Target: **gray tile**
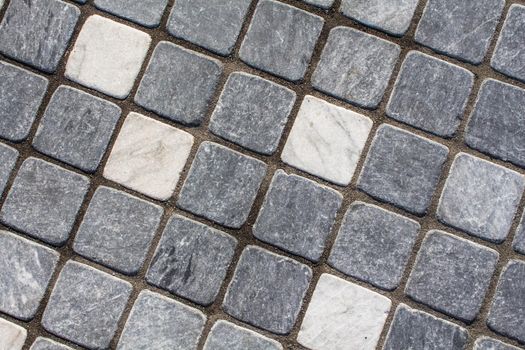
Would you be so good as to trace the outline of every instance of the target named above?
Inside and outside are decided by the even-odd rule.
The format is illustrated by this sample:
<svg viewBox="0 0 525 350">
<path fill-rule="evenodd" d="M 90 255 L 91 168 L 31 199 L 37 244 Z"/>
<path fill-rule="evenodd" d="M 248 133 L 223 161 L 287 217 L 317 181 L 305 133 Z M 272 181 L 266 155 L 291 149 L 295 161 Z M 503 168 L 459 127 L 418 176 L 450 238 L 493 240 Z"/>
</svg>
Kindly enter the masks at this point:
<svg viewBox="0 0 525 350">
<path fill-rule="evenodd" d="M 314 88 L 335 97 L 365 108 L 376 108 L 381 101 L 400 52 L 400 46 L 372 35 L 347 27 L 337 27 L 331 30 L 326 44 L 321 55 L 320 61 L 312 76 L 312 84 Z"/>
<path fill-rule="evenodd" d="M 510 8 L 499 38 L 491 61 L 491 66 L 502 73 L 519 80 L 525 82 L 525 52 L 523 49 L 523 42 L 525 42 L 525 7 L 518 4 L 513 4 Z"/>
<path fill-rule="evenodd" d="M 329 257 L 328 261 L 330 265 L 346 274 L 369 283 L 386 290 L 393 290 L 398 286 L 413 248 L 420 226 L 417 222 L 379 207 L 361 202 L 354 202 L 347 211 Z"/>
<path fill-rule="evenodd" d="M 439 311 L 461 320 L 470 324 L 477 316 L 486 293 L 499 256 L 497 252 L 493 250 L 472 242 L 441 231 L 433 230 L 428 232 L 425 237 L 405 289 L 405 293 L 413 299 Z"/>
<path fill-rule="evenodd" d="M 330 188 L 320 185 L 315 182 L 293 174 L 289 175 L 281 170 L 277 170 L 272 180 L 261 209 L 252 230 L 255 237 L 263 241 L 293 253 L 314 261 L 318 261 L 324 250 L 326 241 L 331 232 L 338 211 L 342 203 L 342 194 Z"/>
<path fill-rule="evenodd" d="M 32 236 L 54 245 L 63 245 L 68 238 L 79 210 L 89 186 L 89 178 L 62 168 L 43 160 L 31 157 L 24 161 L 8 194 L 0 213 L 0 219 L 5 224 Z"/>
<path fill-rule="evenodd" d="M 393 35 L 400 36 L 404 35 L 408 29 L 419 0 L 342 0 L 340 10 L 344 15 L 361 23 L 367 26 L 384 31 Z"/>
<path fill-rule="evenodd" d="M 163 40 L 158 44 L 148 65 L 134 99 L 137 104 L 170 120 L 189 125 L 198 125 L 203 121 L 213 94 L 215 90 L 222 72 L 222 64 L 217 60 Z"/>
<path fill-rule="evenodd" d="M 374 138 L 358 181 L 358 188 L 378 199 L 395 205 L 401 208 L 418 215 L 423 215 L 427 210 L 439 179 L 448 154 L 448 148 L 440 144 L 387 124 L 383 124 L 378 129 Z"/>
<path fill-rule="evenodd" d="M 465 153 L 459 153 L 453 163 L 438 204 L 437 215 L 438 219 L 444 223 L 464 231 L 474 236 L 496 243 L 501 243 L 506 239 L 522 195 L 525 185 L 524 177 L 516 172 Z"/>
<path fill-rule="evenodd" d="M 19 152 L 15 149 L 7 145 L 0 143 L 0 196 L 4 191 L 10 176 L 12 172 L 19 155 Z"/>
<path fill-rule="evenodd" d="M 0 52 L 14 59 L 46 72 L 54 72 L 68 45 L 81 11 L 74 5 L 58 0 L 12 0 L 9 4 L 0 27 Z"/>
<path fill-rule="evenodd" d="M 522 254 L 525 254 L 525 211 L 524 211 L 521 218 L 520 223 L 517 229 L 512 245 L 513 249 L 518 252 Z"/>
<path fill-rule="evenodd" d="M 143 290 L 139 295 L 133 307 L 117 346 L 116 350 L 188 350 L 197 349 L 197 344 L 206 321 L 206 316 L 200 311 L 151 291 L 147 290 Z"/>
<path fill-rule="evenodd" d="M 265 163 L 217 144 L 209 142 L 204 142 L 200 145 L 182 188 L 177 202 L 177 206 L 192 213 L 206 218 L 224 226 L 235 228 L 240 228 L 246 220 L 266 172 L 267 167 Z"/>
<path fill-rule="evenodd" d="M 304 2 L 324 9 L 328 9 L 333 5 L 334 1 L 335 0 L 301 0 Z"/>
<path fill-rule="evenodd" d="M 491 338 L 487 337 L 481 337 L 476 340 L 473 350 L 519 350 L 519 348 L 512 346 Z"/>
<path fill-rule="evenodd" d="M 30 349 L 28 350 L 72 350 L 71 348 L 67 346 L 54 341 L 53 340 L 41 337 L 38 337 L 32 345 Z"/>
<path fill-rule="evenodd" d="M 106 150 L 114 129 L 121 113 L 121 109 L 115 104 L 62 84 L 54 93 L 44 113 L 33 140 L 32 147 L 45 154 L 88 172 L 95 172 Z"/>
<path fill-rule="evenodd" d="M 91 200 L 75 238 L 73 248 L 75 252 L 99 263 L 126 274 L 135 275 L 142 266 L 153 238 L 157 230 L 163 211 L 161 207 L 125 193 L 108 187 L 101 186 L 96 191 Z"/>
<path fill-rule="evenodd" d="M 463 68 L 416 51 L 410 51 L 403 63 L 386 110 L 387 116 L 410 125 L 443 137 L 450 137 L 454 135 L 461 120 L 474 82 L 474 74 Z"/>
<path fill-rule="evenodd" d="M 202 305 L 209 305 L 215 300 L 232 260 L 237 243 L 236 239 L 225 233 L 181 216 L 175 215 L 169 221 L 164 231 L 146 275 L 146 280 L 151 284 Z"/>
<path fill-rule="evenodd" d="M 168 0 L 143 0 L 139 1 L 119 0 L 95 0 L 94 4 L 97 8 L 123 18 L 147 27 L 157 27 L 160 23 L 164 11 L 168 3 Z"/>
<path fill-rule="evenodd" d="M 108 347 L 116 331 L 118 322 L 123 312 L 132 290 L 131 284 L 91 267 L 70 260 L 64 266 L 53 289 L 41 321 L 43 327 L 48 331 L 60 337 L 74 342 L 90 349 L 104 349 Z"/>
<path fill-rule="evenodd" d="M 59 254 L 53 250 L 41 245 L 25 239 L 6 231 L 0 231 L 0 311 L 4 312 L 14 317 L 24 320 L 29 320 L 34 317 L 46 290 L 59 258 Z"/>
<path fill-rule="evenodd" d="M 22 350 L 27 337 L 27 330 L 24 328 L 14 323 L 8 321 L 0 317 L 0 348 L 8 350 Z"/>
<path fill-rule="evenodd" d="M 296 321 L 313 273 L 309 267 L 289 258 L 275 254 L 255 246 L 248 246 L 243 252 L 237 265 L 234 276 L 228 288 L 223 304 L 223 309 L 232 316 L 240 320 L 277 334 L 286 334 L 290 332 Z"/>
<path fill-rule="evenodd" d="M 250 150 L 268 155 L 273 154 L 276 150 L 286 123 L 296 98 L 296 93 L 289 89 L 257 76 L 241 72 L 235 72 L 230 75 L 227 81 L 211 118 L 209 129 L 215 134 L 225 139 L 240 145 Z"/>
<path fill-rule="evenodd" d="M 48 85 L 48 80 L 38 75 L 5 62 L 0 61 L 0 137 L 14 141 L 21 141 L 27 137 L 45 93 Z"/>
<path fill-rule="evenodd" d="M 232 51 L 235 45 L 243 24 L 247 12 L 252 0 L 229 0 L 227 3 L 222 0 L 177 0 L 174 4 L 167 26 L 168 32 L 174 36 L 191 42 L 221 55 L 229 55 Z"/>
<path fill-rule="evenodd" d="M 383 350 L 415 349 L 436 350 L 465 350 L 467 345 L 469 335 L 467 330 L 455 324 L 433 316 L 424 312 L 409 308 L 407 305 L 400 304 L 395 313 Z"/>
<path fill-rule="evenodd" d="M 203 349 L 208 350 L 281 350 L 284 348 L 276 341 L 248 329 L 244 328 L 223 320 L 220 320 L 215 323 L 211 329 Z"/>
<path fill-rule="evenodd" d="M 239 51 L 239 57 L 249 65 L 291 81 L 298 81 L 303 78 L 310 61 L 315 45 L 325 22 L 321 17 L 277 1 L 269 0 L 261 0 L 258 4 L 248 31 Z"/>
<path fill-rule="evenodd" d="M 491 79 L 487 79 L 483 82 L 473 111 L 468 122 L 465 132 L 465 141 L 470 147 L 501 159 L 505 161 L 509 161 L 521 167 L 525 167 L 525 150 L 521 145 L 525 143 L 525 134 L 523 127 L 523 117 L 525 113 L 525 90 L 518 87 Z"/>
<path fill-rule="evenodd" d="M 419 43 L 446 55 L 475 64 L 481 63 L 485 55 L 504 7 L 506 0 L 489 0 L 467 1 L 445 0 L 429 0 L 424 11 L 415 35 L 415 40 Z"/>
</svg>

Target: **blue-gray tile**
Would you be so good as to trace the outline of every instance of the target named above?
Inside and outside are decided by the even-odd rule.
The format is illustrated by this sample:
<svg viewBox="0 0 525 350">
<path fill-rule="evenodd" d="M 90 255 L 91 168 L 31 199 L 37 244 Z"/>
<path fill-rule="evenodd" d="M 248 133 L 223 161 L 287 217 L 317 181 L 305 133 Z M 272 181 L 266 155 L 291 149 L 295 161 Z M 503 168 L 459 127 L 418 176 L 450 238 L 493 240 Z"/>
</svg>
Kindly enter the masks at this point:
<svg viewBox="0 0 525 350">
<path fill-rule="evenodd" d="M 94 4 L 97 8 L 117 16 L 144 26 L 153 28 L 158 26 L 164 11 L 168 3 L 168 0 L 143 0 L 139 1 L 119 0 L 95 0 Z"/>
<path fill-rule="evenodd" d="M 15 149 L 7 145 L 0 143 L 0 196 L 4 191 L 10 176 L 12 172 L 19 155 L 19 152 Z"/>
<path fill-rule="evenodd" d="M 521 218 L 520 223 L 517 229 L 512 245 L 513 249 L 518 252 L 525 255 L 525 211 L 524 211 Z"/>
<path fill-rule="evenodd" d="M 283 349 L 282 345 L 275 341 L 253 331 L 223 320 L 220 320 L 215 323 L 211 329 L 203 349 L 204 350 L 281 350 Z"/>
<path fill-rule="evenodd" d="M 323 9 L 328 9 L 333 5 L 334 1 L 335 0 L 301 0 L 304 2 L 308 4 L 313 5 L 319 7 Z"/>
<path fill-rule="evenodd" d="M 65 345 L 59 343 L 47 338 L 39 337 L 38 337 L 32 345 L 30 349 L 28 350 L 74 350 L 69 347 Z"/>
<path fill-rule="evenodd" d="M 509 345 L 497 340 L 487 337 L 481 337 L 476 340 L 473 350 L 519 350 L 519 348 Z"/>
</svg>

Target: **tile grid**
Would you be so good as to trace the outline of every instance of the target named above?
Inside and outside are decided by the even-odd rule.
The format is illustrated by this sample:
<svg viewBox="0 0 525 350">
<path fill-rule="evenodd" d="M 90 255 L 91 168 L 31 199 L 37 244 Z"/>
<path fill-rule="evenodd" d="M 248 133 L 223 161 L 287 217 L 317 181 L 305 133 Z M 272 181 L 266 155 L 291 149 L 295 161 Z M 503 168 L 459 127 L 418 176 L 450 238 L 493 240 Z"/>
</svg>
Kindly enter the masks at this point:
<svg viewBox="0 0 525 350">
<path fill-rule="evenodd" d="M 60 261 L 52 281 L 35 319 L 29 323 L 30 332 L 27 343 L 31 344 L 38 334 L 45 334 L 51 338 L 57 339 L 38 327 L 42 311 L 58 274 L 65 261 L 74 256 L 71 247 L 76 231 L 96 187 L 103 184 L 116 188 L 164 206 L 166 210 L 149 251 L 148 257 L 139 274 L 134 277 L 117 275 L 136 286 L 126 312 L 121 319 L 119 329 L 113 341 L 114 346 L 130 309 L 140 289 L 145 287 L 144 274 L 168 217 L 174 212 L 181 213 L 181 209 L 173 209 L 182 184 L 198 146 L 203 140 L 211 140 L 264 161 L 270 167 L 250 213 L 248 220 L 240 230 L 231 230 L 184 212 L 186 216 L 231 234 L 240 240 L 233 261 L 237 261 L 244 246 L 255 243 L 279 254 L 291 257 L 313 268 L 314 275 L 298 320 L 289 337 L 277 337 L 257 328 L 258 332 L 280 340 L 285 347 L 301 348 L 294 341 L 315 285 L 322 272 L 329 272 L 385 295 L 394 301 L 378 347 L 382 347 L 397 304 L 401 302 L 457 323 L 462 323 L 422 305 L 411 301 L 403 292 L 407 277 L 425 232 L 432 228 L 442 229 L 499 251 L 501 256 L 479 317 L 474 323 L 466 327 L 471 333 L 470 347 L 479 334 L 486 334 L 513 344 L 517 344 L 488 330 L 484 324 L 488 310 L 487 301 L 492 299 L 500 272 L 509 259 L 522 257 L 512 249 L 511 244 L 525 200 L 521 200 L 517 214 L 507 239 L 502 245 L 496 245 L 468 235 L 437 222 L 434 216 L 439 196 L 441 192 L 453 158 L 460 151 L 465 151 L 476 156 L 525 174 L 519 167 L 487 156 L 469 148 L 462 142 L 462 135 L 482 80 L 490 76 L 523 88 L 525 84 L 518 82 L 492 70 L 489 61 L 504 20 L 500 20 L 485 59 L 480 66 L 475 66 L 440 55 L 411 41 L 426 1 L 420 2 L 408 31 L 402 39 L 394 38 L 356 23 L 336 13 L 341 1 L 337 0 L 328 14 L 313 7 L 289 0 L 283 2 L 325 17 L 326 21 L 303 83 L 295 85 L 266 73 L 258 71 L 233 58 L 223 58 L 158 30 L 147 29 L 94 9 L 93 0 L 81 6 L 82 13 L 69 47 L 74 43 L 85 20 L 89 15 L 96 13 L 153 35 L 153 41 L 130 96 L 124 101 L 117 100 L 62 78 L 68 53 L 63 56 L 57 75 L 44 74 L 28 67 L 23 67 L 50 78 L 50 84 L 27 140 L 19 144 L 5 142 L 21 151 L 15 169 L 19 168 L 23 159 L 34 152 L 30 143 L 52 93 L 62 82 L 116 103 L 121 107 L 123 117 L 133 110 L 191 133 L 197 138 L 174 195 L 167 203 L 155 201 L 140 194 L 123 188 L 103 178 L 101 173 L 110 151 L 107 151 L 96 173 L 91 176 L 92 181 L 90 189 L 75 223 L 75 227 L 66 246 L 58 249 L 61 254 Z M 372 118 L 374 124 L 370 135 L 374 135 L 377 128 L 384 121 L 449 146 L 451 151 L 427 215 L 416 217 L 398 209 L 394 206 L 380 202 L 356 190 L 356 182 L 372 140 L 370 136 L 351 183 L 347 188 L 336 186 L 283 164 L 279 157 L 301 101 L 307 93 L 320 97 L 331 103 L 349 108 Z M 422 227 L 400 286 L 392 293 L 382 291 L 339 273 L 326 265 L 327 257 L 346 208 L 355 200 L 364 200 L 417 220 Z M 249 228 L 253 225 L 272 176 L 276 168 L 282 168 L 288 173 L 294 173 L 339 190 L 344 196 L 343 204 L 320 262 L 315 264 L 256 240 L 252 236 Z M 447 140 L 428 134 L 384 116 L 384 111 L 400 66 L 409 50 L 414 48 L 431 55 L 466 68 L 475 73 L 475 83 L 462 121 L 455 136 Z M 132 100 L 154 47 L 161 40 L 167 40 L 220 59 L 225 63 L 225 68 L 204 122 L 198 129 L 186 127 L 158 117 L 133 104 Z M 336 25 L 349 26 L 401 44 L 402 52 L 399 58 L 381 103 L 376 110 L 370 111 L 355 107 L 313 90 L 308 83 L 330 29 Z M 297 92 L 298 96 L 276 153 L 270 157 L 258 155 L 221 139 L 207 131 L 210 115 L 228 75 L 236 69 L 253 73 L 286 86 Z M 213 316 L 208 319 L 201 341 L 201 346 L 217 316 L 235 321 L 220 310 L 220 306 L 234 269 L 232 264 L 217 299 L 210 307 L 204 308 L 177 297 L 173 298 L 196 307 Z M 236 57 L 255 6 L 255 2 L 250 8 L 232 57 Z M 43 155 L 38 155 L 47 161 L 77 172 L 74 168 Z M 164 28 L 173 2 L 171 0 L 163 15 L 160 28 Z M 81 261 L 105 271 L 112 271 L 77 256 L 76 260 Z M 123 121 L 122 117 L 107 149 L 111 149 Z M 507 2 L 501 19 L 506 17 L 511 2 Z M 7 188 L 11 186 L 16 173 L 16 169 L 11 175 Z M 148 288 L 166 295 L 171 294 L 147 285 Z M 1 55 L 2 60 L 18 65 L 20 64 Z M 23 324 L 8 316 L 4 316 L 9 320 Z M 524 4 L 523 0 L 511 3 Z M 7 190 L 2 197 L 2 203 L 6 196 Z M 8 0 L 3 11 L 10 4 Z"/>
</svg>

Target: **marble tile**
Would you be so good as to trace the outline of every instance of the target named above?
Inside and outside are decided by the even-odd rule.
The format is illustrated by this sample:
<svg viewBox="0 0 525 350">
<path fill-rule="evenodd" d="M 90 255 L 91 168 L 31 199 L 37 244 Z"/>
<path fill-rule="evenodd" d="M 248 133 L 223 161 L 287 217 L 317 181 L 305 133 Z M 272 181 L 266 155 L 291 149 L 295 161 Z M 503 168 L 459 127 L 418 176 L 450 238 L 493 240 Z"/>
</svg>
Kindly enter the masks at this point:
<svg viewBox="0 0 525 350">
<path fill-rule="evenodd" d="M 22 350 L 27 336 L 27 331 L 22 327 L 8 321 L 0 317 L 0 349 L 5 350 Z"/>
<path fill-rule="evenodd" d="M 19 152 L 14 148 L 0 142 L 0 196 L 4 191 L 6 186 L 17 160 L 19 156 Z"/>
<path fill-rule="evenodd" d="M 274 340 L 266 337 L 253 331 L 236 325 L 230 322 L 222 320 L 220 320 L 215 323 L 211 329 L 203 349 L 204 350 L 284 350 L 281 344 Z"/>
<path fill-rule="evenodd" d="M 120 17 L 147 27 L 157 27 L 160 23 L 164 11 L 168 3 L 168 0 L 143 0 L 139 1 L 119 0 L 95 0 L 94 3 L 97 8 Z"/>
<path fill-rule="evenodd" d="M 73 349 L 67 346 L 47 338 L 39 337 L 34 341 L 34 342 L 30 348 L 29 350 L 73 350 Z"/>
<path fill-rule="evenodd" d="M 504 343 L 495 339 L 494 339 L 487 337 L 481 337 L 476 340 L 476 341 L 474 345 L 474 349 L 472 350 L 519 350 L 519 348 Z"/>
</svg>

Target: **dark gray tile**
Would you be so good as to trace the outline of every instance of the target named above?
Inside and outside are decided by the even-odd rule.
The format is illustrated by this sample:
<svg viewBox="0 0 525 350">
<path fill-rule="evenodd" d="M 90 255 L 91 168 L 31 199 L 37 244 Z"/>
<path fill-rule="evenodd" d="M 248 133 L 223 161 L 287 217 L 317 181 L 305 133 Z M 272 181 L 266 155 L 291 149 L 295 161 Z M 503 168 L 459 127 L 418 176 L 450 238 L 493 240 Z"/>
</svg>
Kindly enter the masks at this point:
<svg viewBox="0 0 525 350">
<path fill-rule="evenodd" d="M 282 345 L 275 341 L 253 331 L 223 320 L 218 320 L 211 329 L 203 349 L 208 350 L 281 350 L 283 349 Z"/>
<path fill-rule="evenodd" d="M 522 254 L 525 254 L 525 211 L 524 211 L 521 218 L 520 223 L 517 229 L 512 245 L 513 249 L 518 252 Z"/>
<path fill-rule="evenodd" d="M 123 18 L 147 27 L 157 27 L 160 23 L 164 11 L 168 3 L 168 0 L 143 0 L 139 1 L 119 0 L 95 0 L 94 4 L 97 8 Z"/>
<path fill-rule="evenodd" d="M 145 278 L 149 283 L 200 304 L 209 305 L 215 300 L 232 260 L 237 243 L 236 239 L 225 233 L 181 216 L 175 215 L 169 221 L 164 231 Z"/>
<path fill-rule="evenodd" d="M 519 350 L 519 348 L 512 346 L 491 338 L 487 337 L 481 337 L 476 340 L 473 350 Z"/>
<path fill-rule="evenodd" d="M 10 176 L 12 172 L 19 155 L 19 152 L 15 149 L 7 145 L 0 143 L 0 196 L 4 191 Z"/>
<path fill-rule="evenodd" d="M 41 337 L 38 337 L 32 345 L 30 349 L 28 350 L 72 350 L 71 348 L 67 346 L 54 341 L 53 340 Z"/>
<path fill-rule="evenodd" d="M 301 0 L 304 2 L 324 9 L 328 9 L 333 5 L 334 1 L 335 0 Z"/>
<path fill-rule="evenodd" d="M 89 186 L 89 178 L 62 168 L 40 159 L 31 157 L 24 161 L 8 194 L 0 213 L 0 219 L 5 224 L 32 236 L 54 245 L 63 245 L 68 238 L 79 210 Z"/>
</svg>

